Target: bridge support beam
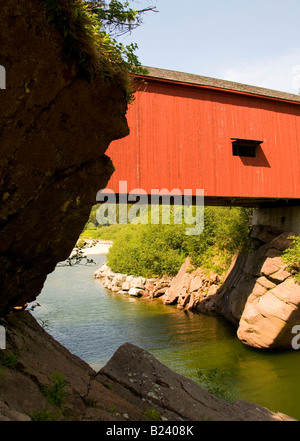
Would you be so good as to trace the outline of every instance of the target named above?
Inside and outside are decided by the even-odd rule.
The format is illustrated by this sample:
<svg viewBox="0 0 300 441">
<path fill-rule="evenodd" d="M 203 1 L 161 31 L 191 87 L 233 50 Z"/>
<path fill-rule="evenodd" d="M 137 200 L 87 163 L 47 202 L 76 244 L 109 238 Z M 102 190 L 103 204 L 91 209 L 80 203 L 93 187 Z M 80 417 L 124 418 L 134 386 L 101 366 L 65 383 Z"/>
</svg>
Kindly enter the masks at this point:
<svg viewBox="0 0 300 441">
<path fill-rule="evenodd" d="M 287 207 L 258 208 L 254 208 L 253 216 L 252 225 L 258 225 L 271 226 L 275 228 L 283 231 L 290 232 L 300 235 L 300 206 L 289 206 Z"/>
</svg>

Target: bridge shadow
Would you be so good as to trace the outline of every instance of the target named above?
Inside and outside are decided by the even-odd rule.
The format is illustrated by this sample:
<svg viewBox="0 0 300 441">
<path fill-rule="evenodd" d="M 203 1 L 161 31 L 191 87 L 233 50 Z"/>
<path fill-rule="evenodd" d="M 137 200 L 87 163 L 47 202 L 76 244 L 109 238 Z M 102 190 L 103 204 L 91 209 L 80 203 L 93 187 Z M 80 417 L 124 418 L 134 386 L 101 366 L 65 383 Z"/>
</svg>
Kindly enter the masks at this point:
<svg viewBox="0 0 300 441">
<path fill-rule="evenodd" d="M 244 310 L 246 304 L 249 297 L 253 291 L 258 278 L 250 275 L 245 269 L 247 266 L 247 258 L 248 258 L 247 254 L 239 254 L 237 257 L 233 265 L 229 271 L 225 280 L 215 295 L 214 309 L 216 314 L 222 316 L 234 325 L 236 329 L 238 328 L 240 319 Z M 264 260 L 262 260 L 258 266 L 261 268 L 263 266 Z"/>
</svg>

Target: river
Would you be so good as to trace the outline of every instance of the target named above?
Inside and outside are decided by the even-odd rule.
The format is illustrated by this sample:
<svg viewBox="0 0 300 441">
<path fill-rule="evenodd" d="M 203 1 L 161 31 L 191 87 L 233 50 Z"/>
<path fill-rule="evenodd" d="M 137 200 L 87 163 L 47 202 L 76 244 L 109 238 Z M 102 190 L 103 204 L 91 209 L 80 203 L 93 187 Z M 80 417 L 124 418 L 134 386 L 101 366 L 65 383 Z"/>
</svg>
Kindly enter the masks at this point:
<svg viewBox="0 0 300 441">
<path fill-rule="evenodd" d="M 160 361 L 176 372 L 194 380 L 211 392 L 231 402 L 240 398 L 260 404 L 274 411 L 280 411 L 300 420 L 300 351 L 277 352 L 259 351 L 245 346 L 237 339 L 234 328 L 222 318 L 190 313 L 179 310 L 174 306 L 164 305 L 159 299 L 149 300 L 127 296 L 121 296 L 104 289 L 99 280 L 94 279 L 93 275 L 106 259 L 104 255 L 88 256 L 96 261 L 96 265 L 58 266 L 53 273 L 48 276 L 43 289 L 36 302 L 31 303 L 30 307 L 40 303 L 32 311 L 33 316 L 44 326 L 46 331 L 72 352 L 88 363 L 96 370 L 101 369 L 121 344 L 130 342 L 149 351 Z"/>
</svg>

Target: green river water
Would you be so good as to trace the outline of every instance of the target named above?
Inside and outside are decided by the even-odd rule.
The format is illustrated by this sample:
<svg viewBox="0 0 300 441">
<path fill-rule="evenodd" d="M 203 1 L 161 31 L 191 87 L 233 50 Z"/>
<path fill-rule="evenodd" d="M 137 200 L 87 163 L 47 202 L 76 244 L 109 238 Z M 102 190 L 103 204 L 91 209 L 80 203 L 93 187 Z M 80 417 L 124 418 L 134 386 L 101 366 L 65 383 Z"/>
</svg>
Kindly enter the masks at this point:
<svg viewBox="0 0 300 441">
<path fill-rule="evenodd" d="M 149 351 L 160 361 L 173 370 L 196 381 L 208 390 L 231 402 L 239 398 L 257 403 L 275 411 L 280 411 L 300 420 L 300 351 L 278 352 L 258 351 L 244 345 L 237 339 L 235 329 L 222 318 L 195 314 L 178 310 L 173 306 L 166 306 L 159 300 L 148 300 L 115 294 L 103 288 L 100 281 L 93 278 L 94 271 L 105 261 L 106 256 L 90 256 L 97 262 L 97 266 L 61 266 L 49 275 L 42 292 L 36 300 L 40 305 L 31 312 L 52 336 L 62 344 L 97 370 L 105 364 L 119 346 L 126 342 L 131 342 Z"/>
</svg>

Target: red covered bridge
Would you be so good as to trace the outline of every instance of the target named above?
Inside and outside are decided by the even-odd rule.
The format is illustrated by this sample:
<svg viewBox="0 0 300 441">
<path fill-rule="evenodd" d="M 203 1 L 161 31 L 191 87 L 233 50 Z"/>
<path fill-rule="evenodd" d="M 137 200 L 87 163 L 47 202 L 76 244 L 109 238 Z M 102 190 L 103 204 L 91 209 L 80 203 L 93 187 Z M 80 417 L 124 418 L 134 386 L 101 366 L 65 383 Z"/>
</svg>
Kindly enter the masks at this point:
<svg viewBox="0 0 300 441">
<path fill-rule="evenodd" d="M 128 192 L 141 188 L 150 194 L 152 189 L 180 189 L 182 193 L 186 189 L 192 189 L 193 193 L 198 189 L 204 189 L 205 205 L 275 206 L 300 205 L 300 96 L 256 87 L 189 74 L 147 67 L 149 74 L 135 78 L 136 96 L 135 101 L 130 105 L 127 115 L 130 132 L 129 137 L 111 143 L 107 153 L 112 159 L 116 170 L 106 187 L 118 194 L 120 181 L 127 181 Z"/>
</svg>

